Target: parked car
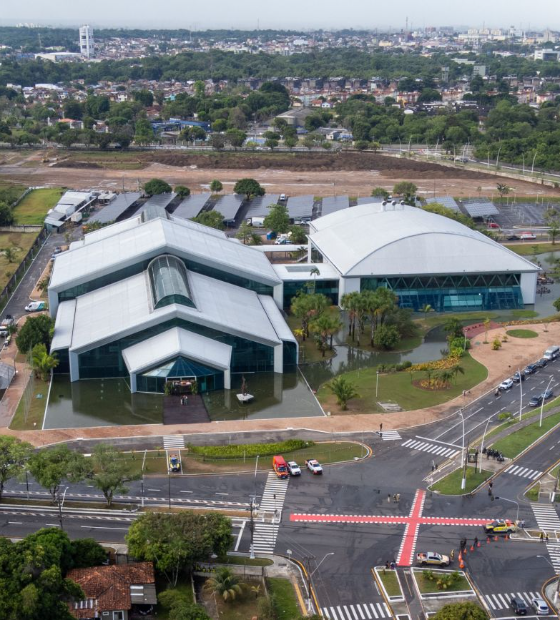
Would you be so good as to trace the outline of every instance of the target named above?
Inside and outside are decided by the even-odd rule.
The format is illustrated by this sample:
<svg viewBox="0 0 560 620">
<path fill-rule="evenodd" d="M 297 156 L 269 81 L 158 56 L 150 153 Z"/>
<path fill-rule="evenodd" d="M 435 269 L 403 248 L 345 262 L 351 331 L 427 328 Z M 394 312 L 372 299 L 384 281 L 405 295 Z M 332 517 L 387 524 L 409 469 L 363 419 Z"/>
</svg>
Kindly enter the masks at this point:
<svg viewBox="0 0 560 620">
<path fill-rule="evenodd" d="M 46 310 L 46 303 L 44 302 L 33 301 L 28 304 L 25 308 L 26 313 L 27 312 L 34 312 Z"/>
<path fill-rule="evenodd" d="M 7 314 L 0 326 L 0 337 L 4 337 L 8 336 L 10 326 L 14 325 L 15 321 L 12 315 L 8 314 Z"/>
<path fill-rule="evenodd" d="M 517 525 L 512 521 L 499 519 L 501 520 L 496 520 L 486 523 L 484 527 L 485 533 L 511 533 L 517 531 Z"/>
<path fill-rule="evenodd" d="M 417 554 L 416 559 L 417 564 L 424 566 L 428 565 L 437 566 L 441 566 L 445 567 L 449 566 L 450 562 L 450 558 L 445 555 L 430 551 L 431 552 L 419 553 Z"/>
<path fill-rule="evenodd" d="M 540 406 L 544 399 L 542 393 L 541 395 L 535 396 L 531 398 L 529 402 L 529 406 L 534 407 Z"/>
<path fill-rule="evenodd" d="M 521 381 L 525 381 L 526 379 L 526 375 L 524 371 L 519 372 L 518 370 L 511 378 L 514 383 L 518 383 Z"/>
<path fill-rule="evenodd" d="M 536 235 L 534 233 L 530 232 L 522 232 L 520 235 L 520 240 L 534 240 L 536 239 Z"/>
<path fill-rule="evenodd" d="M 540 368 L 547 366 L 548 362 L 548 360 L 547 359 L 543 357 L 536 362 L 535 363 L 536 366 Z"/>
<path fill-rule="evenodd" d="M 499 386 L 499 390 L 504 391 L 508 390 L 513 387 L 514 383 L 514 382 L 511 378 L 503 381 Z"/>
<path fill-rule="evenodd" d="M 491 229 L 498 229 L 501 227 L 495 222 L 488 222 L 487 225 L 488 228 Z"/>
<path fill-rule="evenodd" d="M 309 459 L 305 461 L 307 469 L 314 475 L 320 474 L 324 473 L 322 467 L 319 462 L 315 459 Z"/>
<path fill-rule="evenodd" d="M 178 455 L 174 453 L 173 453 L 169 455 L 168 462 L 168 467 L 170 472 L 176 473 L 181 471 L 181 461 Z"/>
<path fill-rule="evenodd" d="M 524 372 L 527 374 L 531 374 L 535 373 L 538 368 L 538 366 L 537 365 L 533 363 L 534 364 L 530 364 L 525 367 Z"/>
<path fill-rule="evenodd" d="M 301 475 L 301 470 L 299 466 L 296 462 L 292 461 L 288 461 L 287 466 L 289 473 L 293 476 L 297 476 Z"/>
<path fill-rule="evenodd" d="M 510 602 L 510 606 L 513 612 L 518 615 L 527 615 L 527 607 L 524 601 L 520 597 L 514 596 Z"/>
<path fill-rule="evenodd" d="M 538 615 L 549 615 L 550 613 L 549 607 L 543 599 L 537 596 L 531 598 L 531 604 L 533 608 Z"/>
<path fill-rule="evenodd" d="M 520 240 L 520 237 L 517 235 L 513 234 L 506 237 L 508 238 L 505 238 L 509 241 L 515 241 Z"/>
</svg>

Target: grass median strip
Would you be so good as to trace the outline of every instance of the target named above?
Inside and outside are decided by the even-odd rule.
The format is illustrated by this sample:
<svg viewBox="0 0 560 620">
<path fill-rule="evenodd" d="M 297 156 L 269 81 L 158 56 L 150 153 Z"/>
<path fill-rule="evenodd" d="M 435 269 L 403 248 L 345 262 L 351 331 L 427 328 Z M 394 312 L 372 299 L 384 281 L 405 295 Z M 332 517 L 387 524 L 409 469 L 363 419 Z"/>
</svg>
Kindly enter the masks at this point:
<svg viewBox="0 0 560 620">
<path fill-rule="evenodd" d="M 560 422 L 560 412 L 543 419 L 542 426 L 539 426 L 539 420 L 523 428 L 516 431 L 492 444 L 492 448 L 502 452 L 505 457 L 510 458 L 516 458 L 519 454 Z"/>
<path fill-rule="evenodd" d="M 491 476 L 492 472 L 484 470 L 480 473 L 472 467 L 467 467 L 466 472 L 466 488 L 461 490 L 461 483 L 463 475 L 463 467 L 452 472 L 433 485 L 431 489 L 438 492 L 443 495 L 458 495 L 470 493 Z"/>
<path fill-rule="evenodd" d="M 426 570 L 424 571 L 414 571 L 414 575 L 420 592 L 423 594 L 428 594 L 446 592 L 455 592 L 468 591 L 472 589 L 470 584 L 466 578 L 459 573 Z"/>
<path fill-rule="evenodd" d="M 376 572 L 378 576 L 382 582 L 386 592 L 389 597 L 393 597 L 402 596 L 402 593 L 398 579 L 395 571 L 383 569 Z"/>
<path fill-rule="evenodd" d="M 301 616 L 300 611 L 293 585 L 290 580 L 279 578 L 267 578 L 266 582 L 272 602 L 275 614 L 275 618 L 279 620 L 292 620 Z"/>
</svg>

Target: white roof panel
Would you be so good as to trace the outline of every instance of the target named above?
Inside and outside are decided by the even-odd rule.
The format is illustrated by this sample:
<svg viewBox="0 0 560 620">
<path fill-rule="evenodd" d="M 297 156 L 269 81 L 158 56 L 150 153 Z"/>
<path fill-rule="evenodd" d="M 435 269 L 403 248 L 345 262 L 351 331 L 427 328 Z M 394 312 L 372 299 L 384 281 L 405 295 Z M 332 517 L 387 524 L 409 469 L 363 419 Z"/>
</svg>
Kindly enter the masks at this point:
<svg viewBox="0 0 560 620">
<path fill-rule="evenodd" d="M 122 355 L 130 373 L 142 372 L 177 356 L 181 355 L 210 366 L 226 370 L 230 367 L 232 348 L 231 346 L 194 333 L 181 328 L 176 327 L 123 350 Z"/>
<path fill-rule="evenodd" d="M 405 205 L 361 205 L 312 221 L 310 240 L 344 276 L 376 276 L 459 273 L 535 272 L 539 269 L 529 261 L 505 248 L 480 232 L 473 230 L 454 220 Z"/>
<path fill-rule="evenodd" d="M 272 297 L 264 295 L 259 295 L 259 298 L 264 309 L 270 321 L 278 336 L 282 341 L 297 342 L 294 335 L 288 326 L 280 310 Z"/>
<path fill-rule="evenodd" d="M 279 283 L 275 273 L 266 257 L 260 252 L 248 246 L 230 241 L 223 233 L 187 220 L 169 220 L 158 217 L 112 236 L 109 230 L 94 243 L 86 243 L 80 247 L 72 248 L 57 258 L 51 279 L 50 288 L 60 291 L 80 283 L 86 282 L 158 255 L 167 251 L 178 256 L 222 269 L 231 273 L 272 285 Z"/>
<path fill-rule="evenodd" d="M 51 351 L 54 351 L 62 349 L 67 349 L 71 346 L 74 323 L 74 319 L 76 306 L 76 299 L 62 302 L 59 306 L 56 318 L 54 334 L 51 346 Z"/>
</svg>

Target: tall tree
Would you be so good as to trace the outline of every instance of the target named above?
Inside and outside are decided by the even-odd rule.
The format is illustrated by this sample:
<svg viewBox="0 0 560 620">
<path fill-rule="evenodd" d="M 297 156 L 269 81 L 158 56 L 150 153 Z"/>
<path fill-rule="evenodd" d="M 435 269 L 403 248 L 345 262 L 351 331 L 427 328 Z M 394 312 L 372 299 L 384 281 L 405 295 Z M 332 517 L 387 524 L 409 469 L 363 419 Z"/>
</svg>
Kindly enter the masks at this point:
<svg viewBox="0 0 560 620">
<path fill-rule="evenodd" d="M 4 435 L 0 435 L 0 499 L 1 499 L 6 482 L 21 475 L 32 452 L 32 448 L 31 444 L 21 441 L 14 437 Z"/>
<path fill-rule="evenodd" d="M 213 180 L 212 180 L 210 184 L 210 188 L 211 192 L 216 193 L 220 193 L 223 189 L 223 185 L 220 180 L 215 179 Z"/>
<path fill-rule="evenodd" d="M 276 233 L 284 233 L 288 232 L 290 225 L 289 213 L 287 207 L 283 205 L 275 204 L 269 206 L 269 213 L 264 219 L 263 223 L 265 228 L 267 228 Z"/>
<path fill-rule="evenodd" d="M 33 346 L 31 360 L 33 369 L 37 377 L 39 377 L 42 381 L 46 381 L 50 373 L 59 363 L 56 354 L 50 355 L 47 350 L 45 345 L 42 343 Z"/>
<path fill-rule="evenodd" d="M 337 398 L 337 402 L 343 411 L 347 410 L 347 404 L 349 400 L 360 397 L 354 384 L 344 376 L 336 377 L 326 384 L 327 389 Z"/>
<path fill-rule="evenodd" d="M 52 339 L 52 332 L 54 328 L 54 322 L 47 314 L 42 314 L 34 317 L 28 317 L 19 331 L 16 341 L 17 348 L 20 353 L 27 354 L 32 350 L 34 346 L 41 343 L 45 345 L 47 349 L 50 348 L 50 344 Z"/>
<path fill-rule="evenodd" d="M 208 579 L 204 587 L 207 590 L 220 596 L 224 601 L 233 600 L 238 596 L 242 594 L 242 589 L 238 578 L 229 567 L 220 567 L 213 576 Z"/>
<path fill-rule="evenodd" d="M 120 458 L 121 454 L 114 446 L 107 444 L 97 444 L 94 449 L 92 456 L 93 474 L 92 484 L 103 493 L 108 506 L 112 505 L 115 493 L 126 493 L 128 490 L 126 483 L 141 478 L 140 473 L 134 473 L 130 461 L 124 461 Z"/>
<path fill-rule="evenodd" d="M 144 184 L 143 188 L 146 194 L 149 196 L 166 193 L 170 193 L 172 190 L 171 186 L 166 182 L 161 179 L 154 178 Z"/>
<path fill-rule="evenodd" d="M 225 226 L 223 221 L 224 217 L 220 212 L 213 210 L 211 211 L 204 211 L 200 213 L 197 217 L 193 218 L 193 221 L 206 226 L 220 230 L 224 230 Z"/>
<path fill-rule="evenodd" d="M 253 197 L 265 195 L 265 189 L 254 179 L 248 178 L 245 178 L 238 180 L 234 187 L 234 193 L 239 194 L 244 194 L 248 200 Z"/>
<path fill-rule="evenodd" d="M 52 497 L 55 504 L 60 487 L 65 480 L 73 483 L 79 482 L 91 474 L 91 468 L 85 457 L 81 454 L 70 450 L 64 443 L 50 448 L 43 449 L 34 453 L 29 460 L 29 470 L 31 474 L 39 484 L 49 491 Z"/>
<path fill-rule="evenodd" d="M 309 335 L 309 327 L 311 322 L 319 318 L 329 306 L 329 301 L 327 297 L 321 294 L 306 294 L 301 292 L 292 299 L 291 312 L 295 317 L 301 320 L 304 341 Z"/>
<path fill-rule="evenodd" d="M 144 514 L 132 524 L 126 537 L 129 551 L 136 558 L 154 562 L 156 567 L 166 578 L 172 586 L 176 585 L 181 572 L 192 568 L 195 563 L 207 559 L 212 552 L 219 556 L 225 555 L 231 544 L 231 520 L 221 514 L 213 513 L 207 515 L 183 512 L 185 513 L 152 513 Z"/>
</svg>

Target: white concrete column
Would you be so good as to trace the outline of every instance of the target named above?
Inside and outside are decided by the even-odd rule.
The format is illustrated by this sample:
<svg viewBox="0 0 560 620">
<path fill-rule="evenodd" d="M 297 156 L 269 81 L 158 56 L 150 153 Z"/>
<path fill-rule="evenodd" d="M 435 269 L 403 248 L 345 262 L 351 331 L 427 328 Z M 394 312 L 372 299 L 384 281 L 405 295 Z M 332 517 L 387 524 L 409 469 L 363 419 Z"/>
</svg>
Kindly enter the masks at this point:
<svg viewBox="0 0 560 620">
<path fill-rule="evenodd" d="M 70 379 L 72 383 L 80 379 L 79 370 L 79 360 L 78 362 L 79 357 L 77 353 L 71 352 L 69 350 L 69 357 Z"/>
<path fill-rule="evenodd" d="M 536 271 L 531 273 L 522 273 L 521 276 L 520 286 L 523 298 L 524 304 L 534 304 L 536 296 L 537 275 Z"/>
<path fill-rule="evenodd" d="M 283 344 L 279 344 L 274 347 L 274 373 L 283 373 Z"/>
<path fill-rule="evenodd" d="M 58 293 L 52 290 L 48 290 L 48 295 L 49 313 L 52 318 L 55 318 L 58 308 Z"/>
<path fill-rule="evenodd" d="M 342 295 L 354 292 L 360 292 L 360 277 L 349 278 L 345 278 L 341 276 L 339 280 L 339 306 Z"/>
<path fill-rule="evenodd" d="M 230 369 L 226 369 L 225 371 L 224 369 L 224 389 L 226 390 L 230 390 L 231 388 L 231 371 Z"/>
<path fill-rule="evenodd" d="M 280 309 L 284 309 L 283 308 L 284 283 L 283 282 L 279 284 L 278 284 L 273 287 L 273 297 L 276 304 Z"/>
<path fill-rule="evenodd" d="M 136 393 L 137 391 L 137 373 L 131 373 L 130 376 L 130 389 L 131 393 Z"/>
</svg>

